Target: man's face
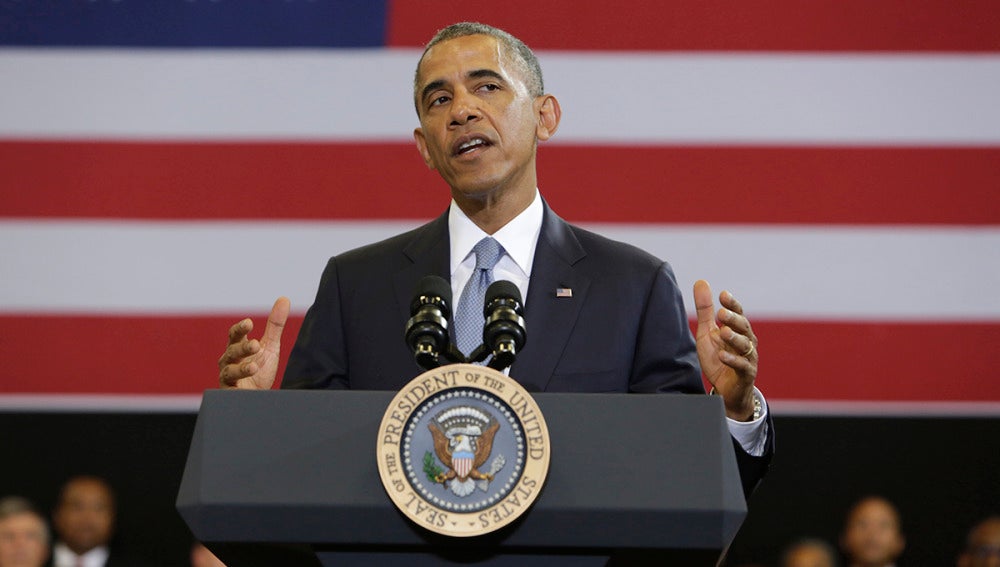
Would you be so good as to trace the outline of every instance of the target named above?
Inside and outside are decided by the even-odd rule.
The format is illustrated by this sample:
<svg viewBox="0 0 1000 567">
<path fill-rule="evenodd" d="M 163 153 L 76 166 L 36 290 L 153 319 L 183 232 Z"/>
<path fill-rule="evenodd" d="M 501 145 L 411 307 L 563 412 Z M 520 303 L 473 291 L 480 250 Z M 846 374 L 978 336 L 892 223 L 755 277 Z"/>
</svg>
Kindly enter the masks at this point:
<svg viewBox="0 0 1000 567">
<path fill-rule="evenodd" d="M 33 513 L 23 513 L 10 516 L 0 522 L 0 566 L 9 567 L 39 567 L 44 564 L 48 556 L 46 529 L 42 519 Z"/>
<path fill-rule="evenodd" d="M 842 541 L 844 550 L 854 564 L 869 566 L 878 566 L 890 564 L 899 556 L 905 545 L 900 529 L 896 513 L 887 502 L 877 499 L 868 499 L 855 506 L 847 520 Z"/>
<path fill-rule="evenodd" d="M 969 538 L 968 544 L 958 563 L 959 567 L 1000 567 L 1000 519 L 991 519 L 977 526 Z"/>
<path fill-rule="evenodd" d="M 533 191 L 536 185 L 535 154 L 537 139 L 548 138 L 548 132 L 539 126 L 538 112 L 545 97 L 534 98 L 529 94 L 520 70 L 504 49 L 494 38 L 483 34 L 452 39 L 435 45 L 426 53 L 419 67 L 416 100 L 421 125 L 414 133 L 418 147 L 427 165 L 438 172 L 451 188 L 455 198 L 486 199 L 489 195 L 507 191 Z"/>
<path fill-rule="evenodd" d="M 109 490 L 102 482 L 90 479 L 79 479 L 70 482 L 64 490 L 62 499 L 54 515 L 54 526 L 62 541 L 74 551 L 79 554 L 108 543 L 111 537 L 114 519 L 113 501 Z"/>
</svg>

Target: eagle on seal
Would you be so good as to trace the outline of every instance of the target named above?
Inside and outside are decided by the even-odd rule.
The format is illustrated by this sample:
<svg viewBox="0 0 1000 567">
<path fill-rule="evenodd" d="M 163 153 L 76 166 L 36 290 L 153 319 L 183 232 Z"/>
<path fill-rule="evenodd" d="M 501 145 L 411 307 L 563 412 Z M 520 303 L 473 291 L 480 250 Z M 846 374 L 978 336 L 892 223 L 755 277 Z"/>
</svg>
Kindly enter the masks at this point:
<svg viewBox="0 0 1000 567">
<path fill-rule="evenodd" d="M 495 463 L 490 473 L 479 472 L 479 468 L 485 465 L 492 451 L 494 437 L 500 426 L 499 422 L 491 419 L 488 427 L 480 432 L 478 427 L 451 429 L 446 433 L 433 421 L 427 426 L 432 433 L 435 453 L 448 470 L 435 476 L 434 481 L 450 488 L 455 495 L 462 497 L 467 496 L 473 492 L 477 485 L 476 481 L 480 481 L 479 487 L 485 491 L 488 482 L 493 480 L 495 473 L 503 463 Z"/>
</svg>

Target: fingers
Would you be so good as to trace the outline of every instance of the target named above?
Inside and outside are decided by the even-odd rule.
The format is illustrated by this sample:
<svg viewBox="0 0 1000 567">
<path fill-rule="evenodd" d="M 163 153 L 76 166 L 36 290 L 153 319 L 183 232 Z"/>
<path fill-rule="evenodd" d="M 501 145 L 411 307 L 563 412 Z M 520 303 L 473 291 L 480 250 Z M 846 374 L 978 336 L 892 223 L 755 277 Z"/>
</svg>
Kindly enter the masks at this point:
<svg viewBox="0 0 1000 567">
<path fill-rule="evenodd" d="M 253 330 L 253 324 L 251 319 L 247 318 L 236 323 L 229 329 L 228 340 L 228 344 L 223 354 L 219 360 L 219 365 L 220 369 L 225 365 L 235 362 L 249 355 L 253 354 L 259 350 L 259 345 L 258 341 L 249 341 L 246 336 Z"/>
<path fill-rule="evenodd" d="M 276 370 L 282 332 L 289 316 L 290 302 L 287 297 L 280 297 L 274 304 L 270 313 L 261 339 L 248 339 L 248 335 L 253 329 L 253 322 L 249 318 L 241 320 L 229 329 L 229 337 L 227 346 L 218 362 L 219 370 L 219 380 L 222 387 L 243 387 L 266 388 L 268 379 L 273 382 L 273 375 Z M 243 381 L 249 377 L 253 381 Z"/>
<path fill-rule="evenodd" d="M 739 314 L 743 314 L 743 309 L 742 305 L 735 297 L 732 293 L 726 290 L 720 294 L 720 302 L 724 308 L 725 307 Z"/>
<path fill-rule="evenodd" d="M 261 386 L 257 384 L 261 370 L 261 366 L 256 362 L 246 360 L 223 366 L 219 375 L 219 383 L 222 388 L 268 389 L 270 385 Z"/>
<path fill-rule="evenodd" d="M 753 387 L 758 369 L 757 339 L 751 328 L 749 320 L 745 317 L 742 306 L 729 291 L 724 291 L 719 295 L 720 307 L 717 312 L 714 310 L 712 292 L 707 282 L 700 280 L 693 286 L 698 322 L 696 339 L 699 361 L 707 379 L 725 399 L 727 416 L 746 422 L 753 414 Z"/>
<path fill-rule="evenodd" d="M 246 318 L 235 324 L 229 329 L 229 344 L 234 344 L 242 341 L 253 329 L 252 319 Z"/>
<path fill-rule="evenodd" d="M 238 380 L 255 374 L 259 369 L 257 363 L 249 359 L 261 351 L 260 341 L 254 340 L 246 340 L 244 335 L 242 341 L 228 346 L 218 361 L 220 372 L 220 383 L 223 387 L 230 386 L 235 386 Z"/>
<path fill-rule="evenodd" d="M 723 291 L 719 297 L 721 308 L 715 313 L 711 289 L 706 280 L 698 280 L 694 286 L 694 297 L 698 322 L 698 336 L 709 333 L 711 341 L 719 351 L 720 361 L 737 370 L 748 370 L 757 362 L 757 339 L 752 330 L 749 320 L 744 316 L 742 304 L 729 291 Z"/>
<path fill-rule="evenodd" d="M 735 353 L 749 353 L 751 344 L 756 347 L 756 338 L 753 334 L 748 320 L 743 315 L 743 307 L 729 291 L 723 291 L 720 295 L 720 303 L 722 307 L 715 313 L 711 289 L 707 281 L 699 279 L 694 285 L 694 297 L 697 314 L 699 337 L 707 332 L 712 332 L 719 328 L 718 321 L 733 331 L 746 337 L 721 336 L 723 345 L 713 336 L 713 341 L 718 348 L 729 345 Z"/>
<path fill-rule="evenodd" d="M 743 313 L 742 305 L 736 300 L 730 292 L 724 291 L 720 296 L 720 302 L 724 307 L 720 308 L 717 315 L 719 320 L 739 333 L 744 335 L 753 336 L 750 323 Z"/>
<path fill-rule="evenodd" d="M 279 297 L 274 304 L 269 315 L 262 340 L 269 347 L 276 347 L 280 345 L 281 335 L 288 318 L 290 310 L 290 300 L 286 297 Z"/>
<path fill-rule="evenodd" d="M 746 360 L 757 361 L 757 347 L 755 337 L 738 333 L 728 326 L 723 326 L 720 330 L 719 335 L 727 348 L 723 351 Z"/>
<path fill-rule="evenodd" d="M 227 347 L 219 361 L 220 366 L 236 363 L 241 361 L 245 358 L 255 355 L 261 350 L 261 345 L 259 340 L 245 340 L 239 343 L 231 344 Z"/>
<path fill-rule="evenodd" d="M 724 306 L 718 310 L 717 318 L 720 322 L 739 335 L 731 340 L 726 337 L 722 337 L 733 347 L 733 351 L 745 355 L 749 355 L 751 350 L 756 348 L 758 344 L 750 323 L 743 313 L 743 307 L 730 292 L 725 291 L 720 294 L 720 303 Z"/>
<path fill-rule="evenodd" d="M 715 315 L 711 289 L 707 281 L 703 280 L 697 280 L 694 285 L 694 299 L 697 315 L 699 335 L 715 326 Z"/>
<path fill-rule="evenodd" d="M 257 371 L 257 364 L 246 359 L 260 351 L 260 342 L 256 340 L 248 340 L 247 336 L 253 329 L 252 319 L 247 318 L 236 323 L 229 329 L 228 344 L 218 361 L 220 387 L 235 387 L 240 379 L 250 376 Z"/>
<path fill-rule="evenodd" d="M 754 378 L 757 372 L 758 354 L 757 347 L 758 341 L 752 330 L 749 320 L 744 316 L 742 306 L 729 291 L 725 291 L 720 294 L 720 302 L 724 307 L 720 308 L 717 317 L 723 324 L 720 328 L 718 335 L 725 344 L 725 348 L 719 350 L 719 358 L 722 363 L 736 371 L 739 375 Z"/>
<path fill-rule="evenodd" d="M 229 364 L 222 367 L 220 371 L 220 385 L 224 387 L 235 387 L 240 380 L 252 376 L 258 372 L 259 366 L 253 362 L 240 362 Z"/>
<path fill-rule="evenodd" d="M 739 334 L 748 337 L 756 345 L 756 338 L 753 333 L 749 320 L 745 317 L 734 313 L 726 309 L 720 309 L 718 315 L 718 319 L 724 326 L 729 328 Z M 741 350 L 737 349 L 739 353 L 747 350 L 748 345 Z"/>
<path fill-rule="evenodd" d="M 727 350 L 723 350 L 719 352 L 719 358 L 722 363 L 736 371 L 741 376 L 746 376 L 755 377 L 757 365 L 755 351 L 750 353 L 750 356 L 741 356 Z"/>
<path fill-rule="evenodd" d="M 726 347 L 718 349 L 718 358 L 721 363 L 734 370 L 741 379 L 748 379 L 752 385 L 757 373 L 758 355 L 755 340 L 750 337 L 737 333 L 728 327 L 723 326 L 718 333 Z"/>
</svg>

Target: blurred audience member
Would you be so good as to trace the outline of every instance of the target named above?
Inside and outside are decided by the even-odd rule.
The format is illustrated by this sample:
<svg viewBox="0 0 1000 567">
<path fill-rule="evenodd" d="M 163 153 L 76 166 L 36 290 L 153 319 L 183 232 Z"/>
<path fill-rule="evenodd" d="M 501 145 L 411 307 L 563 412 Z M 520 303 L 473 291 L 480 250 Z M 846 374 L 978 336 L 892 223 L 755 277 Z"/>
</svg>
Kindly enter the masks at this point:
<svg viewBox="0 0 1000 567">
<path fill-rule="evenodd" d="M 102 478 L 90 476 L 78 476 L 67 481 L 61 491 L 53 516 L 53 526 L 58 538 L 53 550 L 53 567 L 103 567 L 125 564 L 112 558 L 109 544 L 114 531 L 115 513 L 115 498 L 110 485 Z"/>
<path fill-rule="evenodd" d="M 992 516 L 975 525 L 968 534 L 965 548 L 959 557 L 957 563 L 957 567 L 1000 567 L 1000 516 Z"/>
<path fill-rule="evenodd" d="M 224 563 L 220 560 L 207 548 L 201 542 L 195 542 L 192 547 L 191 554 L 191 567 L 226 567 Z"/>
<path fill-rule="evenodd" d="M 44 518 L 27 499 L 11 496 L 0 499 L 0 567 L 41 567 L 49 557 L 49 532 Z"/>
<path fill-rule="evenodd" d="M 847 559 L 848 565 L 852 567 L 891 567 L 905 548 L 905 539 L 902 532 L 900 516 L 894 505 L 884 498 L 877 496 L 869 496 L 858 501 L 848 512 L 841 537 L 841 547 Z"/>
<path fill-rule="evenodd" d="M 795 542 L 785 549 L 781 559 L 780 567 L 837 567 L 837 557 L 836 552 L 832 546 L 823 540 L 812 538 L 806 538 Z"/>
</svg>

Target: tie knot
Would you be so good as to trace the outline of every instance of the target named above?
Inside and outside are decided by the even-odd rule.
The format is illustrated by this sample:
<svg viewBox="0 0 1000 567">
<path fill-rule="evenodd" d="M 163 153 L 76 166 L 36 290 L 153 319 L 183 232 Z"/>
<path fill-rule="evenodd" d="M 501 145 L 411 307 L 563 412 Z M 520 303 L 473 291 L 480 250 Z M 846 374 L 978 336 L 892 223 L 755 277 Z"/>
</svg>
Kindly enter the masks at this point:
<svg viewBox="0 0 1000 567">
<path fill-rule="evenodd" d="M 498 261 L 503 250 L 499 243 L 491 237 L 485 237 L 474 246 L 473 251 L 476 256 L 476 270 L 492 270 Z"/>
</svg>

